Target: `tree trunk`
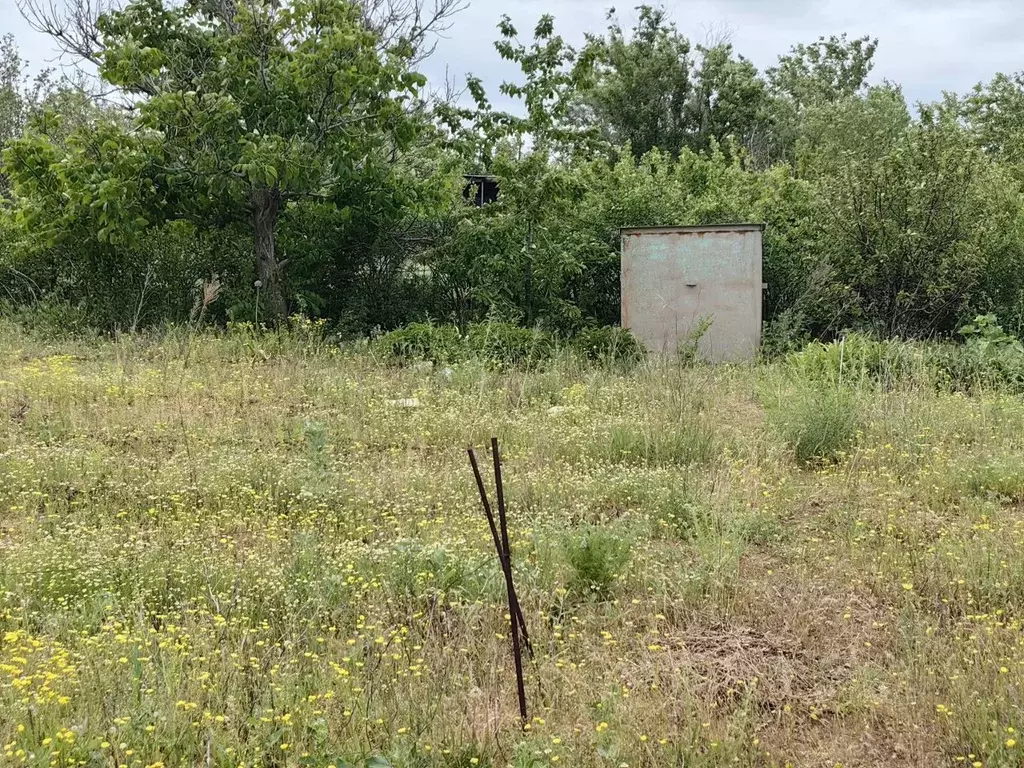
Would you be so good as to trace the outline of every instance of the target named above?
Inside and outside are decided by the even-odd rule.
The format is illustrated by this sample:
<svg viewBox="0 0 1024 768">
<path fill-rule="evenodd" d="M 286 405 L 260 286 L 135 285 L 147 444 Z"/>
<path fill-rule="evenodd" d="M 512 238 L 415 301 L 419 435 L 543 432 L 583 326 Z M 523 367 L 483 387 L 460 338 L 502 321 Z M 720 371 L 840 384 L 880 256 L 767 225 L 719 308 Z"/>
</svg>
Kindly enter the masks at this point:
<svg viewBox="0 0 1024 768">
<path fill-rule="evenodd" d="M 280 200 L 279 191 L 275 188 L 262 187 L 253 190 L 251 199 L 254 246 L 258 278 L 261 283 L 260 292 L 263 298 L 266 316 L 272 322 L 279 322 L 286 317 L 287 311 L 282 278 L 282 264 L 276 259 L 276 227 L 279 214 Z"/>
</svg>

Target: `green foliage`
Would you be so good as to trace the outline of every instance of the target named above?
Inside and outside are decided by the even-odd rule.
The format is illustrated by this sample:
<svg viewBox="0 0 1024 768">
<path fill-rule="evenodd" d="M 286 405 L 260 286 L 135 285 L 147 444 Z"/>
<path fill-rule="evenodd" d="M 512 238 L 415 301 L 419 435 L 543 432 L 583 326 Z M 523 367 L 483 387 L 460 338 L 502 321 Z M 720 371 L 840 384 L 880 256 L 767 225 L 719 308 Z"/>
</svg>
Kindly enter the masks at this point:
<svg viewBox="0 0 1024 768">
<path fill-rule="evenodd" d="M 708 314 L 695 319 L 692 325 L 685 335 L 679 339 L 676 356 L 679 362 L 685 364 L 691 364 L 697 362 L 700 358 L 700 343 L 712 327 L 714 319 Z"/>
<path fill-rule="evenodd" d="M 1006 333 L 999 324 L 994 315 L 981 315 L 960 329 L 960 334 L 965 338 L 965 344 L 957 346 L 947 344 L 931 346 L 927 352 L 927 361 L 939 385 L 957 391 L 969 393 L 987 389 L 1017 393 L 1024 391 L 1024 347 L 1016 337 Z"/>
<path fill-rule="evenodd" d="M 551 360 L 558 354 L 560 346 L 557 337 L 540 329 L 530 329 L 499 321 L 470 324 L 465 336 L 454 326 L 429 323 L 413 323 L 382 335 L 372 343 L 373 351 L 383 360 L 401 365 L 418 360 L 427 360 L 439 363 L 452 363 L 472 358 L 496 365 L 527 369 L 537 367 Z M 617 327 L 600 327 L 588 329 L 568 341 L 567 348 L 579 354 L 581 358 L 604 364 L 633 364 L 642 359 L 645 353 L 641 345 L 629 332 Z"/>
<path fill-rule="evenodd" d="M 835 388 L 844 385 L 857 386 L 867 381 L 880 382 L 889 386 L 907 378 L 915 369 L 917 356 L 912 346 L 897 340 L 877 340 L 861 333 L 848 333 L 839 341 L 828 343 L 813 342 L 804 349 L 788 357 L 787 364 L 800 379 L 819 382 Z"/>
<path fill-rule="evenodd" d="M 601 600 L 608 598 L 615 583 L 620 577 L 630 558 L 630 543 L 613 531 L 594 527 L 566 540 L 565 549 L 566 560 L 572 569 L 572 579 L 569 586 L 582 597 L 591 596 Z"/>
<path fill-rule="evenodd" d="M 542 330 L 525 328 L 502 322 L 488 322 L 470 325 L 466 339 L 469 350 L 479 358 L 507 365 L 523 367 L 532 367 L 550 359 L 553 355 L 556 347 L 554 338 Z"/>
<path fill-rule="evenodd" d="M 590 36 L 585 50 L 597 62 L 591 77 L 581 86 L 576 114 L 582 124 L 595 126 L 610 143 L 623 147 L 628 145 L 637 160 L 656 148 L 675 157 L 685 148 L 701 152 L 733 140 L 744 147 L 755 140 L 768 123 L 766 88 L 755 67 L 726 44 L 693 47 L 670 21 L 664 9 L 641 5 L 637 24 L 627 37 L 613 11 L 609 12 L 610 23 L 605 36 Z"/>
<path fill-rule="evenodd" d="M 468 79 L 473 106 L 417 100 L 424 79 L 410 70 L 422 41 L 413 30 L 390 36 L 349 0 L 256 1 L 228 13 L 232 5 L 135 0 L 98 20 L 99 71 L 106 84 L 137 104 L 131 115 L 91 106 L 79 90 L 26 84 L 22 62 L 9 39 L 0 48 L 0 133 L 19 134 L 4 152 L 3 178 L 11 182 L 11 203 L 0 210 L 0 259 L 12 303 L 46 299 L 80 308 L 89 323 L 110 331 L 187 318 L 196 281 L 217 276 L 223 290 L 210 318 L 217 322 L 281 321 L 292 310 L 328 320 L 342 334 L 377 333 L 432 318 L 457 327 L 469 353 L 516 366 L 544 356 L 534 331 L 486 331 L 483 351 L 470 351 L 480 324 L 495 320 L 576 341 L 582 355 L 602 358 L 604 342 L 588 330 L 619 323 L 621 227 L 764 222 L 765 339 L 770 352 L 789 352 L 811 339 L 831 340 L 847 328 L 886 338 L 949 337 L 971 316 L 996 313 L 1013 333 L 1024 331 L 1024 208 L 1020 184 L 1021 76 L 999 76 L 964 99 L 951 95 L 913 119 L 898 85 L 867 86 L 877 41 L 840 36 L 796 46 L 763 74 L 727 44 L 692 45 L 663 10 L 641 5 L 635 27 L 625 31 L 612 12 L 605 34 L 589 36 L 579 51 L 566 43 L 546 14 L 523 42 L 511 18 L 500 19 L 495 52 L 518 70 L 498 90 L 520 106 L 504 112 L 489 101 L 480 79 Z M 465 172 L 491 174 L 501 186 L 498 201 L 479 208 L 463 200 Z M 615 342 L 612 357 L 633 358 L 638 350 Z M 975 368 L 973 351 L 949 369 Z"/>
<path fill-rule="evenodd" d="M 767 130 L 770 119 L 766 87 L 755 66 L 743 56 L 735 54 L 731 44 L 719 44 L 711 47 L 699 47 L 702 57 L 698 71 L 699 84 L 696 90 L 694 104 L 695 122 L 701 127 L 693 146 L 696 151 L 705 151 L 735 143 L 750 150 L 755 150 L 761 137 Z"/>
<path fill-rule="evenodd" d="M 1019 181 L 1024 181 L 1024 73 L 1007 74 L 999 73 L 987 84 L 977 84 L 973 91 L 952 105 L 952 111 L 963 117 L 966 122 L 975 142 L 988 154 L 1001 160 Z"/>
<path fill-rule="evenodd" d="M 451 363 L 464 358 L 466 354 L 466 343 L 456 327 L 426 323 L 414 323 L 387 333 L 374 341 L 373 345 L 375 352 L 385 360 L 401 364 L 421 360 L 427 360 L 440 363 Z"/>
<path fill-rule="evenodd" d="M 768 79 L 775 91 L 789 98 L 799 107 L 806 107 L 827 102 L 840 100 L 853 95 L 863 88 L 873 67 L 873 58 L 879 41 L 866 36 L 850 41 L 845 33 L 839 36 L 821 37 L 815 43 L 794 45 L 789 54 L 780 57 L 778 65 L 767 70 Z"/>
<path fill-rule="evenodd" d="M 959 334 L 964 337 L 967 346 L 974 349 L 983 354 L 992 351 L 1002 351 L 1007 350 L 1024 354 L 1024 348 L 1019 339 L 1005 332 L 994 314 L 978 315 L 973 321 L 959 328 Z"/>
<path fill-rule="evenodd" d="M 622 363 L 628 365 L 636 363 L 645 357 L 646 351 L 641 343 L 629 331 L 618 326 L 603 326 L 583 329 L 572 341 L 572 348 L 586 358 L 594 361 Z"/>
<path fill-rule="evenodd" d="M 852 160 L 879 160 L 899 146 L 912 123 L 910 114 L 901 90 L 895 86 L 886 84 L 869 88 L 863 93 L 816 103 L 805 111 L 796 138 L 795 163 L 801 174 L 808 178 L 821 178 L 840 172 Z"/>
<path fill-rule="evenodd" d="M 839 172 L 820 182 L 829 214 L 822 243 L 824 260 L 831 266 L 838 295 L 847 294 L 842 305 L 833 308 L 841 325 L 870 327 L 883 336 L 927 336 L 955 331 L 964 316 L 983 306 L 1006 306 L 1021 288 L 1021 271 L 1015 267 L 1024 257 L 1024 240 L 1020 238 L 1021 202 L 1015 186 L 971 144 L 966 133 L 953 123 L 913 127 L 883 158 L 850 158 Z"/>
<path fill-rule="evenodd" d="M 780 393 L 778 402 L 773 404 L 772 417 L 783 438 L 790 447 L 798 463 L 805 465 L 834 461 L 855 442 L 860 421 L 856 400 L 848 389 L 837 387 L 803 387 Z"/>
<path fill-rule="evenodd" d="M 276 250 L 278 219 L 288 203 L 312 197 L 333 203 L 364 177 L 386 177 L 390 159 L 413 139 L 416 129 L 406 110 L 408 97 L 424 80 L 407 69 L 412 49 L 403 43 L 379 55 L 376 36 L 364 26 L 358 6 L 345 0 L 303 0 L 285 5 L 261 1 L 230 8 L 229 17 L 194 3 L 171 7 L 157 0 L 138 0 L 100 17 L 97 27 L 102 40 L 99 74 L 108 84 L 139 98 L 134 124 L 127 127 L 111 121 L 93 125 L 68 139 L 66 151 L 54 143 L 44 120 L 8 150 L 5 160 L 19 203 L 19 220 L 52 242 L 68 236 L 89 237 L 109 245 L 133 245 L 152 223 L 181 216 L 205 224 L 235 220 L 250 227 L 257 271 L 270 317 L 283 318 L 286 309 L 281 262 Z"/>
<path fill-rule="evenodd" d="M 867 383 L 877 383 L 888 389 L 902 385 L 930 387 L 969 394 L 990 390 L 1017 393 L 1024 391 L 1024 345 L 1014 336 L 1005 332 L 993 315 L 982 315 L 959 330 L 965 343 L 903 341 L 896 339 L 877 339 L 858 333 L 848 333 L 839 341 L 828 343 L 813 343 L 787 357 L 786 364 L 798 380 L 816 382 L 828 387 L 856 388 Z"/>
<path fill-rule="evenodd" d="M 31 305 L 40 301 L 73 306 L 86 324 L 109 331 L 137 329 L 162 323 L 188 321 L 195 302 L 195 283 L 216 274 L 221 285 L 220 299 L 208 309 L 214 321 L 227 319 L 226 311 L 253 296 L 251 254 L 230 231 L 201 230 L 181 220 L 143 231 L 132 245 L 65 239 L 48 246 L 15 229 L 9 254 L 0 253 L 0 268 L 9 276 L 8 295 L 17 304 Z"/>
<path fill-rule="evenodd" d="M 3 302 L 0 306 L 0 315 L 35 337 L 46 340 L 54 340 L 90 336 L 93 327 L 87 314 L 81 307 L 50 298 L 42 298 L 35 301 Z"/>
<path fill-rule="evenodd" d="M 585 119 L 601 127 L 606 140 L 615 145 L 629 145 L 635 157 L 640 158 L 655 147 L 674 155 L 687 145 L 692 131 L 691 119 L 692 77 L 693 64 L 690 43 L 666 18 L 665 10 L 641 5 L 639 20 L 628 38 L 613 15 L 605 37 L 592 37 L 587 42 L 598 63 L 593 84 L 580 93 L 580 109 Z"/>
</svg>

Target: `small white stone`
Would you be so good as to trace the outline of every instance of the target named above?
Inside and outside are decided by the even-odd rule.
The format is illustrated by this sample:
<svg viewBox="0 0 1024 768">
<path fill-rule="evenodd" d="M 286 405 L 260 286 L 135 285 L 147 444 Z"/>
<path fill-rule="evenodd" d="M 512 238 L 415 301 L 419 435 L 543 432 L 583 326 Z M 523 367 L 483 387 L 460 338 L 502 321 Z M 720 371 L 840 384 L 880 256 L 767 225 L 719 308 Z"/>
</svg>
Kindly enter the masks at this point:
<svg viewBox="0 0 1024 768">
<path fill-rule="evenodd" d="M 550 415 L 558 415 L 563 413 L 567 410 L 566 406 L 557 405 L 559 406 L 553 406 L 546 411 Z"/>
<path fill-rule="evenodd" d="M 416 398 L 405 398 L 401 399 L 393 400 L 388 401 L 388 405 L 392 407 L 403 408 L 416 408 L 420 407 L 420 401 Z"/>
</svg>

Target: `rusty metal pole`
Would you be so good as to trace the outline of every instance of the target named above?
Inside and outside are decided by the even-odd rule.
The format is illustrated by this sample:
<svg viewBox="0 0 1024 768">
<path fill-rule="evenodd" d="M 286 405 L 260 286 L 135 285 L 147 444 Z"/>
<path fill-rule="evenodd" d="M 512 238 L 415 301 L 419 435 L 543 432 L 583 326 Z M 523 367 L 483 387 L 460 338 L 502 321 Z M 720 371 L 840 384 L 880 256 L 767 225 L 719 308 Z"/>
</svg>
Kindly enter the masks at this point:
<svg viewBox="0 0 1024 768">
<path fill-rule="evenodd" d="M 501 471 L 501 464 L 498 440 L 495 436 L 491 440 L 494 468 L 500 531 L 505 563 L 504 569 L 510 613 L 510 622 L 514 660 L 517 679 L 517 689 L 521 721 L 525 725 L 528 719 L 523 667 L 519 633 L 519 624 L 514 608 L 518 603 L 511 568 L 511 554 L 507 526 L 507 519 Z"/>
<path fill-rule="evenodd" d="M 468 448 L 468 453 L 484 512 L 488 522 L 496 552 L 503 572 L 507 580 L 512 580 L 511 567 L 511 557 L 505 558 L 506 550 L 502 543 L 475 454 L 474 449 Z M 526 625 L 518 599 L 517 594 L 515 604 L 511 608 L 514 616 L 518 622 L 523 642 L 532 659 L 534 654 Z"/>
</svg>

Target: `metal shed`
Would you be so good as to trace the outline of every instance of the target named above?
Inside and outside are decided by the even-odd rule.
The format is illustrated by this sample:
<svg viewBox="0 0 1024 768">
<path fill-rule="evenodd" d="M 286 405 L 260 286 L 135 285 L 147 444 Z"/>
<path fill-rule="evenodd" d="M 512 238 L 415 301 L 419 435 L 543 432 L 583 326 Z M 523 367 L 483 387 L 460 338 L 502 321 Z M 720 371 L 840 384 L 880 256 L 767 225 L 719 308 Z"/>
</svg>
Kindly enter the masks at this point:
<svg viewBox="0 0 1024 768">
<path fill-rule="evenodd" d="M 700 354 L 711 361 L 737 361 L 755 358 L 760 343 L 762 320 L 762 259 L 763 223 L 706 226 L 631 228 L 622 230 L 622 262 L 621 275 L 622 323 L 653 353 L 674 353 L 705 318 L 712 323 L 698 345 Z"/>
</svg>

